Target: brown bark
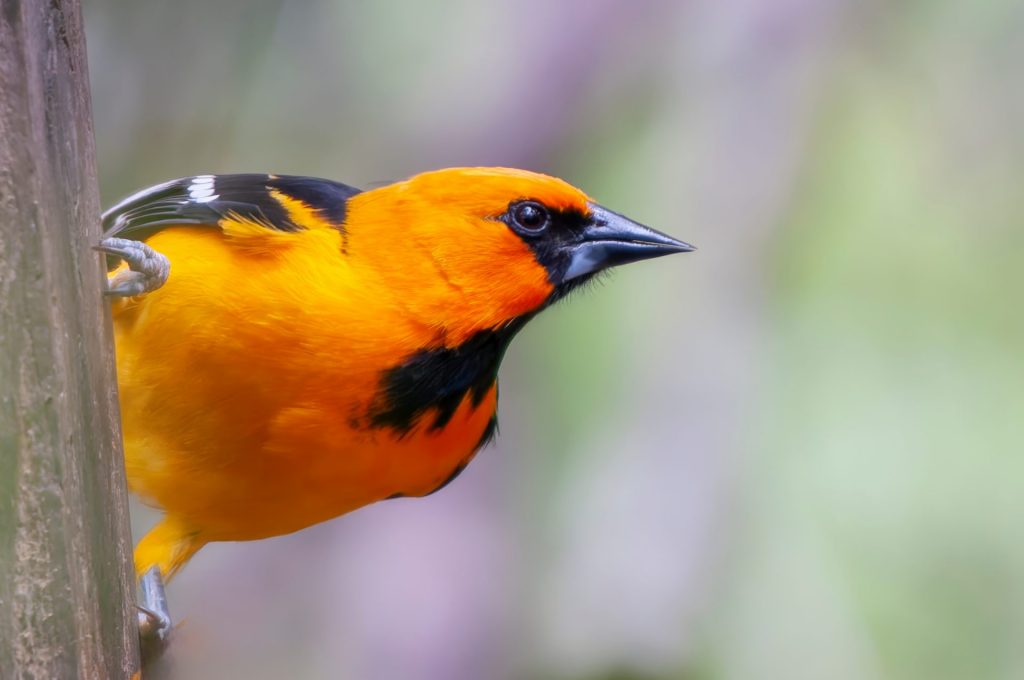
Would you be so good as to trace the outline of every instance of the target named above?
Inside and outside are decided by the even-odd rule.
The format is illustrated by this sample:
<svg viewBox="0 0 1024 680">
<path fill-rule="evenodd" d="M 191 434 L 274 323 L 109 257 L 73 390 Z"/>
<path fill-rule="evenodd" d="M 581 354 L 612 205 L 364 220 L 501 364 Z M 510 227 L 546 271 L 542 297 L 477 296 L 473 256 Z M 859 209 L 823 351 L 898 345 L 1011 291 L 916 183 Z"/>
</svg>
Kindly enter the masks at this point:
<svg viewBox="0 0 1024 680">
<path fill-rule="evenodd" d="M 0 678 L 128 678 L 138 669 L 138 657 L 127 506 L 109 314 L 100 294 L 104 274 L 99 256 L 89 248 L 100 236 L 93 134 L 81 13 L 78 0 L 0 0 Z"/>
</svg>

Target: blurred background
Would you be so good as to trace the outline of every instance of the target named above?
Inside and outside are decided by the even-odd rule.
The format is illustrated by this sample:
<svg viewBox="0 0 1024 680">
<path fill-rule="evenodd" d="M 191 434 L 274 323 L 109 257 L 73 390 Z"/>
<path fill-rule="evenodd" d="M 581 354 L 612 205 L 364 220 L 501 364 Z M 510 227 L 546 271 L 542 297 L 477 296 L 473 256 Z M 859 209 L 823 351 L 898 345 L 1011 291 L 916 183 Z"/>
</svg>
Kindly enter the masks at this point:
<svg viewBox="0 0 1024 680">
<path fill-rule="evenodd" d="M 510 165 L 561 175 L 615 209 L 699 246 L 698 252 L 630 267 L 538 319 L 514 342 L 502 371 L 501 435 L 452 486 L 431 498 L 388 501 L 289 537 L 206 547 L 170 587 L 172 613 L 183 623 L 163 671 L 167 677 L 493 680 L 1024 678 L 1024 127 L 1024 5 L 1014 0 L 870 2 L 846 0 L 523 0 L 431 2 L 292 0 L 138 2 L 91 0 L 85 4 L 103 203 L 164 179 L 205 172 L 263 171 L 319 175 L 366 187 L 446 165 Z M 137 536 L 155 517 L 141 507 L 135 514 Z"/>
</svg>

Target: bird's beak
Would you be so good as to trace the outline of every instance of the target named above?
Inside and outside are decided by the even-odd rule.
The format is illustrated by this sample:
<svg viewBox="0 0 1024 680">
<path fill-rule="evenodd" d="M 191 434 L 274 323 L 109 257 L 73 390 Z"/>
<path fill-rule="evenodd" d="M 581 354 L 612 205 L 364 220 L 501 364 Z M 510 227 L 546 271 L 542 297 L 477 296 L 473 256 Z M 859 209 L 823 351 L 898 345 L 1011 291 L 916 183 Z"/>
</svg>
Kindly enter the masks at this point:
<svg viewBox="0 0 1024 680">
<path fill-rule="evenodd" d="M 675 253 L 689 252 L 695 250 L 693 246 L 631 220 L 597 204 L 590 204 L 591 219 L 578 238 L 568 245 L 569 264 L 563 277 L 564 282 L 614 266 Z"/>
</svg>

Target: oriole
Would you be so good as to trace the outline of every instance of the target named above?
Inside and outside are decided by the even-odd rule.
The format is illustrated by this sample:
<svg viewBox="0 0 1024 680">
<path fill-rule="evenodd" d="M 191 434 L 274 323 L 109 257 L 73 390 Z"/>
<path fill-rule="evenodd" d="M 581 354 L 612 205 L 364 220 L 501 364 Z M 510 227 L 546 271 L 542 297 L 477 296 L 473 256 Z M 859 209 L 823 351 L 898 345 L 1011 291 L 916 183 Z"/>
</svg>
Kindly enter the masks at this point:
<svg viewBox="0 0 1024 680">
<path fill-rule="evenodd" d="M 134 559 L 140 575 L 155 567 L 169 579 L 207 542 L 257 539 L 292 532 L 385 498 L 430 495 L 452 480 L 495 434 L 498 366 L 511 339 L 528 320 L 606 267 L 689 250 L 693 247 L 608 210 L 563 180 L 526 171 L 498 168 L 456 168 L 429 172 L 366 192 L 325 179 L 260 174 L 200 175 L 167 182 L 130 196 L 105 213 L 103 250 L 124 260 L 110 275 L 127 474 L 131 489 L 166 513 L 137 546 Z"/>
</svg>

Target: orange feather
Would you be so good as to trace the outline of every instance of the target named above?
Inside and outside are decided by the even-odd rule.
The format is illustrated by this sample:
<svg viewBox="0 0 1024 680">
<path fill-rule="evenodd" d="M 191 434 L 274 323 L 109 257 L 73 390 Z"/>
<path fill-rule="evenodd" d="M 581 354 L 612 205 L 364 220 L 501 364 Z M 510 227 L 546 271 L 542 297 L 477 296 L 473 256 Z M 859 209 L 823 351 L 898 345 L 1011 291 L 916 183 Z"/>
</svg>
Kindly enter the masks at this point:
<svg viewBox="0 0 1024 680">
<path fill-rule="evenodd" d="M 292 532 L 394 495 L 425 495 L 463 467 L 493 428 L 497 397 L 494 378 L 504 345 L 489 344 L 491 335 L 510 334 L 552 300 L 557 285 L 530 236 L 510 227 L 509 210 L 527 200 L 526 220 L 538 217 L 533 205 L 584 223 L 597 208 L 583 192 L 556 178 L 509 168 L 459 168 L 427 173 L 364 193 L 320 180 L 255 175 L 194 178 L 191 184 L 166 183 L 126 200 L 108 214 L 114 231 L 158 227 L 145 241 L 170 261 L 170 277 L 159 290 L 113 303 L 127 473 L 131 489 L 166 512 L 163 520 L 138 544 L 135 564 L 140 575 L 155 565 L 169 579 L 205 542 L 255 539 Z M 485 383 L 454 393 L 457 401 L 408 409 L 406 428 L 378 418 L 382 405 L 443 376 L 417 374 L 416 358 L 449 352 L 474 367 L 475 341 L 486 347 L 491 364 L 477 369 Z M 221 194 L 232 181 L 251 199 L 253 177 L 266 183 L 261 211 Z M 629 221 L 636 234 L 622 247 L 634 249 L 650 234 L 665 252 L 680 252 L 685 245 Z M 387 378 L 409 362 L 413 388 Z M 608 247 L 600 244 L 578 265 L 585 268 Z M 180 225 L 165 215 L 181 214 Z"/>
</svg>

